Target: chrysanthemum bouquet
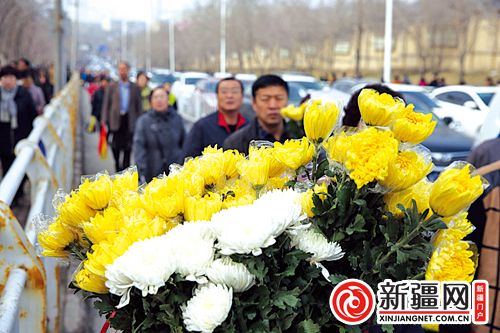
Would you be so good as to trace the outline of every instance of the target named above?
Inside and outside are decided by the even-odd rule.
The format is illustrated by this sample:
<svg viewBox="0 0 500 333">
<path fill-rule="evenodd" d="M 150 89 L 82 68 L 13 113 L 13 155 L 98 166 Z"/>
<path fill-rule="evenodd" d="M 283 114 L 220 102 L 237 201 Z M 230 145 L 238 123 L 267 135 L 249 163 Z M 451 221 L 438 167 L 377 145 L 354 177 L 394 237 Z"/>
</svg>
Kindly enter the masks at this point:
<svg viewBox="0 0 500 333">
<path fill-rule="evenodd" d="M 418 143 L 432 133 L 435 123 L 429 118 L 413 112 L 412 107 L 369 91 L 359 97 L 363 117 L 372 116 L 362 130 L 335 129 L 340 110 L 333 104 L 310 101 L 301 112 L 306 137 L 275 144 L 259 142 L 251 146 L 247 157 L 235 151 L 206 147 L 202 156 L 186 161 L 183 166 L 172 166 L 168 176 L 162 175 L 139 187 L 137 171 L 132 168 L 116 175 L 99 174 L 83 182 L 78 189 L 55 200 L 56 215 L 48 221 L 40 221 L 39 240 L 43 255 L 76 258 L 80 263 L 71 285 L 97 299 L 95 306 L 109 321 L 114 328 L 128 332 L 361 332 L 362 327 L 344 325 L 334 319 L 328 305 L 328 298 L 335 284 L 347 278 L 362 279 L 373 287 L 384 279 L 472 280 L 475 268 L 474 255 L 470 245 L 462 240 L 473 229 L 466 217 L 466 208 L 483 192 L 484 182 L 467 164 L 450 166 L 433 185 L 425 177 L 433 167 L 427 153 Z M 364 327 L 375 324 L 370 320 Z"/>
</svg>

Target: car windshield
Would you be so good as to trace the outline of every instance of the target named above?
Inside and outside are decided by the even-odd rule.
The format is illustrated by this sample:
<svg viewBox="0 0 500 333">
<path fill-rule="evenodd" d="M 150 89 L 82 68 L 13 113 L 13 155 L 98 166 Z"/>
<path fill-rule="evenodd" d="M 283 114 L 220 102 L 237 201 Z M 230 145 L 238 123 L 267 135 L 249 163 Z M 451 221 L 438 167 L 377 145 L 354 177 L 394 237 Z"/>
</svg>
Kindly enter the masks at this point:
<svg viewBox="0 0 500 333">
<path fill-rule="evenodd" d="M 292 83 L 301 85 L 304 89 L 309 90 L 322 90 L 322 87 L 320 83 L 316 81 L 311 81 L 313 82 L 307 81 L 288 81 L 288 83 Z"/>
<path fill-rule="evenodd" d="M 439 107 L 434 101 L 425 94 L 421 92 L 415 91 L 403 91 L 405 92 L 400 92 L 403 96 L 407 104 L 413 104 L 415 111 L 417 111 L 428 114 L 433 112 L 432 109 Z"/>
<path fill-rule="evenodd" d="M 173 75 L 169 74 L 163 74 L 153 73 L 151 79 L 151 81 L 157 83 L 162 84 L 167 82 L 172 83 L 176 81 L 176 79 Z"/>
<path fill-rule="evenodd" d="M 194 85 L 203 78 L 186 78 L 185 80 L 185 84 L 188 85 Z"/>
<path fill-rule="evenodd" d="M 481 99 L 486 105 L 490 105 L 490 103 L 494 95 L 494 93 L 492 92 L 490 93 L 478 93 L 478 95 Z"/>
<path fill-rule="evenodd" d="M 218 81 L 208 81 L 210 82 L 206 82 L 203 86 L 203 89 L 205 92 L 216 93 L 216 88 Z"/>
</svg>

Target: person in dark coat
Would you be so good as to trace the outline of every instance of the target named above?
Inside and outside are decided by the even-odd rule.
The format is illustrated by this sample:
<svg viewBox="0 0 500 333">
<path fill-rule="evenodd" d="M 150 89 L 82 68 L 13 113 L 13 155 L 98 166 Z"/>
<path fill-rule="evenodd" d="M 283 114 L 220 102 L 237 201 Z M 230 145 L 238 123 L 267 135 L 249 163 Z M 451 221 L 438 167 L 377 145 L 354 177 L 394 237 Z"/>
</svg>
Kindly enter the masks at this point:
<svg viewBox="0 0 500 333">
<path fill-rule="evenodd" d="M 249 145 L 252 140 L 265 140 L 273 142 L 278 141 L 283 142 L 291 137 L 290 133 L 287 131 L 284 120 L 281 115 L 280 110 L 287 106 L 289 89 L 287 84 L 281 77 L 274 75 L 263 75 L 254 82 L 252 88 L 252 107 L 256 114 L 256 119 L 247 126 L 230 135 L 224 142 L 223 149 L 235 149 L 243 153 L 248 154 Z"/>
<path fill-rule="evenodd" d="M 115 168 L 117 172 L 130 166 L 130 161 L 133 133 L 137 119 L 142 113 L 142 101 L 139 89 L 136 84 L 130 82 L 128 77 L 130 66 L 128 63 L 121 61 L 118 66 L 118 71 L 120 78 L 119 82 L 110 84 L 105 94 L 101 115 L 103 123 L 109 124 L 109 128 L 111 140 L 111 146 L 115 162 Z"/>
<path fill-rule="evenodd" d="M 168 174 L 169 170 L 169 166 L 173 163 L 182 163 L 183 159 L 183 155 L 182 146 L 185 139 L 185 132 L 182 119 L 173 108 L 168 106 L 168 94 L 161 86 L 154 89 L 151 93 L 149 99 L 151 110 L 139 117 L 136 124 L 133 140 L 134 159 L 140 176 L 141 182 L 149 181 L 154 177 L 164 172 Z"/>
<path fill-rule="evenodd" d="M 51 98 L 52 99 L 54 92 L 54 88 L 52 84 L 50 82 L 48 72 L 46 69 L 40 69 L 38 73 L 38 83 L 40 88 L 42 89 L 46 103 L 50 103 Z"/>
<path fill-rule="evenodd" d="M 104 95 L 109 83 L 109 78 L 104 75 L 100 77 L 99 88 L 96 90 L 92 96 L 92 102 L 91 100 L 92 108 L 92 116 L 96 117 L 98 123 L 102 122 L 101 121 L 101 113 L 104 100 Z"/>
<path fill-rule="evenodd" d="M 6 66 L 0 69 L 0 81 L 1 85 L 0 90 L 0 157 L 4 176 L 15 159 L 14 150 L 15 145 L 21 140 L 28 137 L 33 127 L 33 122 L 37 115 L 35 105 L 29 92 L 25 89 L 16 83 L 18 70 L 11 66 Z"/>
<path fill-rule="evenodd" d="M 200 155 L 205 147 L 209 146 L 218 145 L 218 147 L 222 147 L 225 139 L 233 133 L 246 125 L 247 123 L 246 119 L 241 115 L 240 111 L 243 101 L 243 86 L 242 82 L 233 77 L 221 79 L 217 84 L 216 89 L 218 109 L 215 113 L 210 114 L 196 122 L 189 133 L 183 147 L 185 157 L 195 157 Z"/>
</svg>

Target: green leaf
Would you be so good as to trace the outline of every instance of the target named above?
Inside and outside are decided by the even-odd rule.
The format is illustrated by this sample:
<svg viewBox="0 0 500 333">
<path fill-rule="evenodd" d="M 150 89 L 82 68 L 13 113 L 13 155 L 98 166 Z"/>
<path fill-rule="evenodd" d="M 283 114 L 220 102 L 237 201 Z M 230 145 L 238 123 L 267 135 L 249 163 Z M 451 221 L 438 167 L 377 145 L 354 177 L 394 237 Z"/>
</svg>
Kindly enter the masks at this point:
<svg viewBox="0 0 500 333">
<path fill-rule="evenodd" d="M 346 231 L 347 235 L 351 235 L 355 233 L 356 232 L 366 232 L 367 230 L 363 228 L 365 224 L 365 220 L 363 216 L 359 214 L 357 214 L 353 223 L 346 228 Z"/>
<path fill-rule="evenodd" d="M 301 322 L 298 326 L 298 333 L 321 333 L 321 329 L 319 325 L 314 322 L 313 320 L 309 319 Z"/>
<path fill-rule="evenodd" d="M 287 306 L 294 308 L 298 305 L 300 299 L 296 296 L 301 292 L 298 288 L 293 289 L 295 290 L 277 292 L 273 297 L 273 305 L 281 309 L 283 309 L 287 308 Z"/>
<path fill-rule="evenodd" d="M 387 333 L 393 333 L 394 331 L 394 326 L 389 324 L 385 324 L 381 325 L 382 330 Z"/>
<path fill-rule="evenodd" d="M 348 279 L 348 277 L 344 275 L 340 274 L 331 274 L 329 277 L 330 282 L 335 285 L 347 279 Z"/>
</svg>

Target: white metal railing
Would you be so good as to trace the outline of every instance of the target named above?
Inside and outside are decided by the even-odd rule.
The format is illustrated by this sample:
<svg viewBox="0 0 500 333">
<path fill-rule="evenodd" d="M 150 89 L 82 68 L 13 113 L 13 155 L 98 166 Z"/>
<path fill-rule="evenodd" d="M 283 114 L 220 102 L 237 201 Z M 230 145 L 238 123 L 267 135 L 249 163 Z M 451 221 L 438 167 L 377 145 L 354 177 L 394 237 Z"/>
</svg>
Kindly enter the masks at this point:
<svg viewBox="0 0 500 333">
<path fill-rule="evenodd" d="M 48 258 L 39 259 L 35 251 L 36 233 L 32 222 L 34 217 L 41 213 L 48 214 L 53 213 L 52 198 L 59 187 L 69 192 L 73 178 L 73 164 L 78 112 L 78 100 L 80 85 L 78 75 L 74 75 L 72 79 L 44 109 L 44 113 L 35 119 L 32 131 L 28 137 L 17 144 L 15 150 L 17 157 L 0 184 L 0 333 L 15 332 L 59 332 L 62 324 L 62 313 L 59 289 L 60 268 L 56 259 Z M 23 179 L 27 174 L 31 185 L 31 205 L 24 231 L 10 210 L 10 205 Z M 41 152 L 40 145 L 44 147 L 45 155 Z"/>
</svg>

